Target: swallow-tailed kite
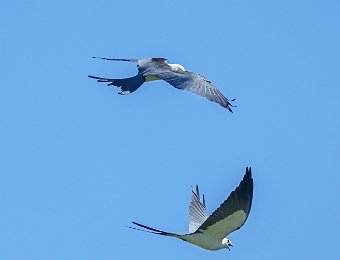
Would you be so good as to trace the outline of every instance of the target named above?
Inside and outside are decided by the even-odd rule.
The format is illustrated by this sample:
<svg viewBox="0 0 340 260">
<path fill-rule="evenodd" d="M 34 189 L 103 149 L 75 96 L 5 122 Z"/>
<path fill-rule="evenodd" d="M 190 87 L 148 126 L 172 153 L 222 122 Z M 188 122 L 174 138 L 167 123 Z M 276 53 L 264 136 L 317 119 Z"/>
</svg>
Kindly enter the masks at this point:
<svg viewBox="0 0 340 260">
<path fill-rule="evenodd" d="M 247 167 L 245 175 L 239 185 L 219 207 L 209 216 L 206 209 L 204 196 L 200 198 L 198 187 L 196 185 L 196 190 L 192 189 L 192 197 L 189 209 L 189 234 L 179 234 L 167 232 L 140 224 L 136 222 L 131 222 L 138 227 L 128 227 L 130 228 L 151 233 L 178 238 L 187 242 L 191 243 L 208 250 L 217 250 L 225 248 L 230 250 L 230 246 L 234 246 L 226 236 L 243 226 L 248 217 L 251 208 L 253 195 L 253 182 L 251 169 Z"/>
<path fill-rule="evenodd" d="M 89 77 L 95 79 L 99 82 L 106 82 L 109 86 L 113 85 L 114 86 L 121 87 L 121 92 L 118 94 L 129 94 L 135 91 L 145 82 L 156 80 L 163 80 L 178 89 L 188 90 L 207 98 L 209 100 L 217 103 L 226 108 L 231 112 L 233 106 L 230 102 L 235 100 L 228 100 L 209 80 L 198 74 L 186 71 L 182 65 L 178 64 L 171 64 L 167 63 L 167 59 L 163 58 L 128 59 L 119 59 L 109 58 L 93 57 L 107 60 L 120 61 L 137 62 L 138 71 L 137 75 L 129 78 L 117 79 L 97 77 L 88 75 Z"/>
</svg>

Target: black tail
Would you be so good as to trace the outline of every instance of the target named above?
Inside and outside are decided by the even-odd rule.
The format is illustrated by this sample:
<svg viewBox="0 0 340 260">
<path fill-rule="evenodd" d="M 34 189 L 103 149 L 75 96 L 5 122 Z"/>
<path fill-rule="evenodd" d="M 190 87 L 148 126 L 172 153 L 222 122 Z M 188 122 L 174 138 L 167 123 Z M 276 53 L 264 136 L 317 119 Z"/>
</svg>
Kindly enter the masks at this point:
<svg viewBox="0 0 340 260">
<path fill-rule="evenodd" d="M 99 82 L 103 82 L 108 83 L 108 86 L 114 86 L 121 87 L 122 92 L 123 91 L 127 91 L 130 93 L 134 92 L 135 91 L 145 82 L 145 78 L 143 75 L 137 74 L 136 76 L 128 78 L 120 79 L 105 78 L 93 76 L 89 75 L 88 77 L 95 79 Z"/>
<path fill-rule="evenodd" d="M 167 232 L 153 228 L 140 224 L 136 222 L 132 222 L 133 224 L 143 228 L 145 229 L 141 229 L 134 227 L 127 227 L 129 228 L 141 231 L 155 234 L 167 236 L 178 237 L 180 236 L 177 234 Z"/>
</svg>

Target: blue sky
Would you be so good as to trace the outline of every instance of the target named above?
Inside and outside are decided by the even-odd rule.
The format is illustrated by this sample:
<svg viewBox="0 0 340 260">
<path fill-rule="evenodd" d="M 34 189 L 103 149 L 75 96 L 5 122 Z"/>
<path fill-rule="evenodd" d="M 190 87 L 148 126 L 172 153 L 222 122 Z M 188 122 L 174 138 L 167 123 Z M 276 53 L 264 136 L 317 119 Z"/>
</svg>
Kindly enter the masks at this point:
<svg viewBox="0 0 340 260">
<path fill-rule="evenodd" d="M 340 238 L 339 168 L 340 154 L 340 72 L 339 1 L 254 1 L 105 1 L 9 1 L 2 3 L 0 11 L 0 87 L 0 259 L 170 259 L 188 257 L 197 259 L 288 259 L 335 259 L 339 257 L 338 245 Z M 235 246 L 229 251 L 210 252 L 175 239 L 151 235 L 126 228 L 133 220 L 172 232 L 188 232 L 188 208 L 191 185 L 199 184 L 206 197 L 208 211 L 212 212 L 240 182 L 247 166 L 252 166 L 255 185 L 253 205 L 250 217 L 243 228 L 229 236 Z M 124 77 L 136 74 L 135 64 L 93 60 L 91 56 L 108 56 L 122 58 L 164 57 L 210 79 L 229 98 L 236 98 L 234 114 L 192 93 L 177 90 L 161 80 L 146 84 L 132 95 L 120 96 L 117 89 L 106 87 L 88 78 L 88 74 L 112 77 Z"/>
</svg>

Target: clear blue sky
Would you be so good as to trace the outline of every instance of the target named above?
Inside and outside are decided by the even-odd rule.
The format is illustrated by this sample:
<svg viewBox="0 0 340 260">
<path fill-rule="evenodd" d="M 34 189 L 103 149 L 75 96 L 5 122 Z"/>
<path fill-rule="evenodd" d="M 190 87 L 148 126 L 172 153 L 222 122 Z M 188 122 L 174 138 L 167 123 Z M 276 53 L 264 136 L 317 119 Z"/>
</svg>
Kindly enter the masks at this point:
<svg viewBox="0 0 340 260">
<path fill-rule="evenodd" d="M 208 259 L 339 259 L 340 223 L 340 75 L 340 6 L 339 1 L 204 1 L 112 1 L 4 1 L 0 10 L 0 226 L 0 259 L 51 260 L 70 259 Z M 172 232 L 188 232 L 188 208 L 191 185 L 199 184 L 205 194 L 209 212 L 215 209 L 240 182 L 247 166 L 252 166 L 255 185 L 253 205 L 249 219 L 243 228 L 229 236 L 235 246 L 229 251 L 210 252 L 178 240 L 135 231 L 126 228 L 133 220 Z M 87 78 L 88 74 L 112 77 L 124 77 L 136 74 L 135 64 L 117 63 L 92 59 L 91 56 L 108 56 L 122 58 L 165 57 L 189 70 L 200 73 L 215 83 L 228 98 L 236 98 L 234 114 L 196 95 L 175 89 L 162 81 L 146 84 L 132 95 L 120 96 L 117 89 L 107 87 Z"/>
</svg>

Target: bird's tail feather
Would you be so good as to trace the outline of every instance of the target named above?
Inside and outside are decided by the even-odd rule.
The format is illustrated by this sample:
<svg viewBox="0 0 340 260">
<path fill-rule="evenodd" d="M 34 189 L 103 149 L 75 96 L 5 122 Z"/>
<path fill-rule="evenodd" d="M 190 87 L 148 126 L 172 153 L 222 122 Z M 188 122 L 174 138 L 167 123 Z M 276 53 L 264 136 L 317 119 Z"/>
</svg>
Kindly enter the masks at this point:
<svg viewBox="0 0 340 260">
<path fill-rule="evenodd" d="M 173 233 L 166 232 L 161 230 L 149 227 L 136 222 L 132 222 L 133 224 L 142 228 L 144 229 L 137 228 L 128 226 L 130 227 L 129 228 L 145 232 L 161 235 L 174 237 L 181 238 L 181 235 Z"/>
<path fill-rule="evenodd" d="M 94 58 L 106 60 L 113 61 L 121 61 L 134 62 L 138 62 L 138 59 L 118 59 L 114 58 L 98 57 L 91 57 Z"/>
<path fill-rule="evenodd" d="M 145 82 L 145 78 L 143 75 L 137 74 L 136 76 L 128 78 L 120 79 L 105 78 L 88 75 L 88 77 L 95 79 L 99 82 L 103 82 L 108 83 L 108 86 L 114 86 L 121 87 L 122 92 L 126 91 L 129 93 L 131 93 L 135 91 Z"/>
</svg>

